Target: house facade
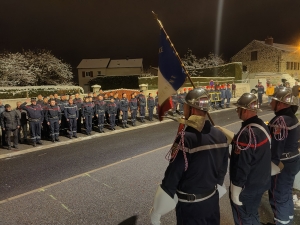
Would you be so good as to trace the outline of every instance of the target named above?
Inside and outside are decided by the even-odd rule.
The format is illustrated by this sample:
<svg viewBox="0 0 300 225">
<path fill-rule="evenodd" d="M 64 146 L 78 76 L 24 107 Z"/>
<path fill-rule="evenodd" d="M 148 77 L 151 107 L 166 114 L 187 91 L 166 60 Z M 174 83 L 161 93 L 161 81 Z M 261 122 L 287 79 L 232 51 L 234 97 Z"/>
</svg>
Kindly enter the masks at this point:
<svg viewBox="0 0 300 225">
<path fill-rule="evenodd" d="M 300 77 L 300 47 L 289 45 L 274 43 L 273 38 L 269 37 L 263 41 L 254 40 L 251 42 L 235 55 L 231 59 L 232 62 L 242 62 L 243 67 L 243 71 L 246 71 L 250 73 L 270 72 L 279 73 L 287 73 L 296 78 Z"/>
<path fill-rule="evenodd" d="M 120 76 L 137 75 L 141 75 L 143 71 L 143 58 L 133 59 L 124 59 L 112 60 L 109 58 L 103 58 L 101 59 L 82 59 L 80 63 L 77 67 L 78 73 L 78 81 L 79 85 L 83 88 L 85 92 L 90 92 L 90 85 L 89 83 L 92 79 L 103 76 Z"/>
</svg>

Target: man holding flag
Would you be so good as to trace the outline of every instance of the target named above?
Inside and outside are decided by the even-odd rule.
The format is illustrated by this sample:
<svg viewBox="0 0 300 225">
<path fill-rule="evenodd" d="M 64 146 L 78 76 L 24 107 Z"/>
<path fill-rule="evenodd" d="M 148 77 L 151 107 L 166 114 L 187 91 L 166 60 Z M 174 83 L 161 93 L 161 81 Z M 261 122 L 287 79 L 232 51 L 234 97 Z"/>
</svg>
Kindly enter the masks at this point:
<svg viewBox="0 0 300 225">
<path fill-rule="evenodd" d="M 176 208 L 177 225 L 202 224 L 220 224 L 219 193 L 216 186 L 222 186 L 227 169 L 228 161 L 228 146 L 226 137 L 222 132 L 212 126 L 210 122 L 205 120 L 205 116 L 208 114 L 209 102 L 209 93 L 201 88 L 197 88 L 188 92 L 185 98 L 184 109 L 185 118 L 177 119 L 180 123 L 181 127 L 173 144 L 167 156 L 170 163 L 166 170 L 164 178 L 158 188 L 154 200 L 153 207 L 151 213 L 151 223 L 154 225 L 159 225 L 161 216 Z M 162 120 L 162 117 L 166 111 L 172 108 L 172 103 L 170 98 L 183 84 L 186 78 L 186 74 L 177 52 L 166 33 L 160 21 L 157 19 L 161 29 L 159 55 L 158 84 L 159 94 L 159 119 Z"/>
</svg>

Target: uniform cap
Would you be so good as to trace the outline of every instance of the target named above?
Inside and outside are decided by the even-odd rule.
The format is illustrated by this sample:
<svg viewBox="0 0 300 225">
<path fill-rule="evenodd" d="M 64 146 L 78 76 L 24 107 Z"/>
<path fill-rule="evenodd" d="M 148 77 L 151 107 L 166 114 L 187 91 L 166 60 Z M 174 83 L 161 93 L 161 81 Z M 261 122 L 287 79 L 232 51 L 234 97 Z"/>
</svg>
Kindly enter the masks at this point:
<svg viewBox="0 0 300 225">
<path fill-rule="evenodd" d="M 208 111 L 209 107 L 209 104 L 210 96 L 206 89 L 200 88 L 196 88 L 196 89 L 189 91 L 185 98 L 185 103 L 190 106 L 197 109 L 204 111 Z"/>
</svg>

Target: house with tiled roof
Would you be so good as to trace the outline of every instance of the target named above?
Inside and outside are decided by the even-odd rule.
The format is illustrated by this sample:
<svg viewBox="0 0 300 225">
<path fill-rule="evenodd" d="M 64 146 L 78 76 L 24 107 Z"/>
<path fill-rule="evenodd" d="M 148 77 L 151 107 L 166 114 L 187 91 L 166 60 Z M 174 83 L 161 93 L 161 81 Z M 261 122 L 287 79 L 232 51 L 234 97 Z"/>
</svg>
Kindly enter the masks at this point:
<svg viewBox="0 0 300 225">
<path fill-rule="evenodd" d="M 143 71 L 143 58 L 131 59 L 119 59 L 113 60 L 109 58 L 104 58 L 100 59 L 82 59 L 77 67 L 78 73 L 78 81 L 79 85 L 83 88 L 86 93 L 90 90 L 90 81 L 98 77 L 105 76 L 128 76 L 141 75 Z"/>
<path fill-rule="evenodd" d="M 264 41 L 254 40 L 252 41 L 230 59 L 233 62 L 242 62 L 243 67 L 243 71 L 246 71 L 250 73 L 270 72 L 279 73 L 286 73 L 296 78 L 300 77 L 300 46 L 289 45 L 283 44 L 274 43 L 272 37 L 267 37 Z"/>
</svg>

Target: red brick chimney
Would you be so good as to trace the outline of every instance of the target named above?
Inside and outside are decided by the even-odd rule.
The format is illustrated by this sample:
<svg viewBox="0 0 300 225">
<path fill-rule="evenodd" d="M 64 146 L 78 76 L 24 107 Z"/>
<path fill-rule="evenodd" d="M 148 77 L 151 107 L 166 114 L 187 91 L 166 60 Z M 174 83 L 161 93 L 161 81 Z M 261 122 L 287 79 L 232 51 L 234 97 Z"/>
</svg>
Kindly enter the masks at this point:
<svg viewBox="0 0 300 225">
<path fill-rule="evenodd" d="M 273 45 L 273 39 L 270 35 L 270 37 L 267 37 L 265 40 L 265 44 L 272 45 Z"/>
</svg>

